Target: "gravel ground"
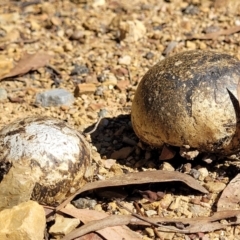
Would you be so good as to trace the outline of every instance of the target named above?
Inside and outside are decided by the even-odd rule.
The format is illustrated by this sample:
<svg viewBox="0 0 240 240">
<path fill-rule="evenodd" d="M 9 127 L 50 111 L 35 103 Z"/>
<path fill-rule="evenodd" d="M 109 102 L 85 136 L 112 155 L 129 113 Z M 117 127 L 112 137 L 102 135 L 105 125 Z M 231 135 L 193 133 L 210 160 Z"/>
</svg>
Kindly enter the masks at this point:
<svg viewBox="0 0 240 240">
<path fill-rule="evenodd" d="M 209 216 L 215 209 L 216 200 L 220 192 L 239 170 L 235 163 L 225 161 L 209 164 L 199 161 L 188 161 L 183 158 L 177 157 L 173 161 L 165 162 L 159 160 L 159 149 L 153 149 L 139 142 L 132 129 L 130 119 L 131 105 L 137 85 L 146 71 L 157 62 L 172 54 L 187 50 L 198 49 L 218 50 L 235 56 L 240 59 L 240 34 L 235 29 L 240 26 L 240 2 L 236 0 L 168 0 L 133 0 L 129 1 L 89 0 L 12 1 L 0 0 L 0 77 L 4 76 L 21 57 L 25 52 L 32 53 L 44 52 L 52 56 L 48 65 L 20 76 L 6 79 L 0 82 L 0 88 L 7 91 L 6 97 L 4 91 L 0 91 L 0 127 L 20 117 L 35 115 L 43 115 L 52 116 L 66 121 L 78 130 L 87 132 L 93 129 L 95 123 L 102 117 L 97 130 L 88 136 L 88 140 L 91 144 L 95 169 L 96 179 L 103 179 L 128 172 L 159 169 L 175 171 L 189 172 L 204 185 L 213 182 L 219 182 L 219 189 L 212 189 L 210 194 L 199 200 L 202 204 L 196 204 L 192 199 L 198 199 L 190 189 L 181 189 L 171 184 L 163 189 L 175 205 L 164 209 L 159 201 L 151 205 L 145 204 L 144 200 L 140 200 L 143 211 L 154 210 L 159 216 L 180 217 Z M 50 89 L 59 88 L 67 90 L 74 95 L 74 103 L 57 106 L 44 107 L 36 103 L 36 95 Z M 222 239 L 240 239 L 240 227 L 234 226 L 200 236 L 196 234 L 189 235 L 170 233 L 160 233 L 163 239 Z M 147 239 L 157 239 L 157 236 L 148 229 L 137 229 Z M 111 213 L 112 202 L 106 202 L 109 206 L 103 209 Z M 107 163 L 113 164 L 109 169 Z"/>
</svg>

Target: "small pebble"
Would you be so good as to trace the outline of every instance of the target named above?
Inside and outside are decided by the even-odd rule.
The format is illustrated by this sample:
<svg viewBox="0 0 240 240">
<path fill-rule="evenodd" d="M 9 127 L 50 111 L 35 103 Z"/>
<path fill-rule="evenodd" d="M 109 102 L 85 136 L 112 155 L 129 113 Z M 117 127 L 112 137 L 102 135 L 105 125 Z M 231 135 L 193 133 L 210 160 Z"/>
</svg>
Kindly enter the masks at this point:
<svg viewBox="0 0 240 240">
<path fill-rule="evenodd" d="M 161 165 L 160 170 L 171 171 L 175 171 L 174 167 L 169 163 L 167 162 L 165 162 Z"/>
<path fill-rule="evenodd" d="M 173 200 L 173 196 L 170 194 L 165 194 L 165 195 L 161 201 L 160 200 L 160 205 L 158 206 L 161 206 L 161 210 L 160 211 L 163 209 L 167 209 L 172 202 Z"/>
<path fill-rule="evenodd" d="M 120 57 L 118 61 L 118 63 L 122 65 L 122 64 L 125 65 L 130 65 L 131 63 L 131 57 L 129 55 L 125 55 L 125 56 Z"/>
<path fill-rule="evenodd" d="M 70 37 L 70 40 L 78 40 L 82 38 L 84 38 L 84 32 L 80 30 L 77 30 L 73 32 Z"/>
<path fill-rule="evenodd" d="M 154 57 L 154 53 L 150 52 L 148 52 L 144 57 L 149 60 L 153 58 Z"/>
<path fill-rule="evenodd" d="M 107 116 L 108 112 L 106 109 L 101 109 L 98 114 L 98 117 L 102 117 L 103 118 Z"/>
<path fill-rule="evenodd" d="M 97 87 L 97 88 L 95 92 L 95 95 L 98 96 L 103 96 L 104 92 L 104 87 L 101 86 Z"/>
<path fill-rule="evenodd" d="M 154 216 L 152 215 L 157 215 L 157 212 L 154 210 L 147 210 L 149 211 L 145 211 L 145 214 L 149 217 Z"/>
<path fill-rule="evenodd" d="M 4 88 L 0 88 L 0 100 L 4 100 L 7 99 L 7 92 Z"/>
<path fill-rule="evenodd" d="M 190 172 L 192 167 L 191 163 L 188 163 L 184 164 L 182 169 L 184 173 L 189 173 Z"/>
<path fill-rule="evenodd" d="M 75 63 L 74 68 L 71 72 L 70 74 L 71 76 L 76 75 L 87 74 L 89 73 L 89 69 L 84 65 L 80 65 L 76 64 Z"/>
<path fill-rule="evenodd" d="M 57 106 L 66 105 L 64 106 L 69 106 L 74 102 L 74 98 L 73 94 L 64 89 L 52 89 L 41 93 L 38 93 L 36 96 L 36 104 L 38 104 L 42 106 L 42 107 Z"/>
<path fill-rule="evenodd" d="M 72 203 L 76 208 L 81 209 L 89 208 L 90 209 L 94 209 L 94 208 L 97 204 L 96 200 L 92 199 L 82 198 L 80 198 L 74 201 L 72 201 Z"/>
<path fill-rule="evenodd" d="M 199 12 L 199 8 L 198 7 L 191 4 L 192 5 L 187 6 L 183 11 L 184 14 L 193 15 L 197 15 Z"/>
<path fill-rule="evenodd" d="M 147 233 L 149 237 L 154 237 L 155 236 L 154 232 L 152 228 L 147 227 L 146 229 L 145 227 L 145 230 Z"/>
<path fill-rule="evenodd" d="M 200 173 L 199 180 L 203 181 L 209 174 L 207 169 L 205 168 L 199 168 L 198 171 Z"/>
<path fill-rule="evenodd" d="M 221 182 L 217 182 L 211 181 L 209 183 L 208 181 L 205 185 L 204 183 L 204 186 L 209 192 L 214 193 L 218 193 L 222 191 L 226 186 L 226 184 Z"/>
<path fill-rule="evenodd" d="M 198 179 L 200 175 L 200 172 L 199 171 L 195 169 L 191 169 L 189 173 L 190 175 L 196 179 Z"/>
<path fill-rule="evenodd" d="M 105 3 L 105 0 L 94 0 L 92 4 L 93 7 L 97 7 L 105 5 L 106 1 Z"/>
<path fill-rule="evenodd" d="M 106 77 L 105 74 L 101 74 L 97 76 L 97 80 L 101 83 L 104 83 L 102 82 L 106 81 Z"/>
</svg>

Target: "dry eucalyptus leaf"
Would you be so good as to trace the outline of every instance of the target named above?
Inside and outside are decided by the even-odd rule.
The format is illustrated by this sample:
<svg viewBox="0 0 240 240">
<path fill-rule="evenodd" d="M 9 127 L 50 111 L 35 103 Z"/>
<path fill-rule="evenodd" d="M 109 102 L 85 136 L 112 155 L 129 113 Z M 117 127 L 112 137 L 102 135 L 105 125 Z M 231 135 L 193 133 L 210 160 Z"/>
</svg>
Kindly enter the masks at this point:
<svg viewBox="0 0 240 240">
<path fill-rule="evenodd" d="M 85 185 L 78 191 L 72 196 L 65 201 L 57 207 L 57 211 L 61 209 L 67 204 L 77 195 L 86 191 L 101 188 L 107 187 L 122 186 L 137 184 L 153 183 L 160 182 L 173 182 L 178 181 L 183 182 L 189 186 L 190 187 L 203 193 L 208 193 L 208 191 L 202 186 L 196 180 L 190 176 L 179 172 L 172 172 L 160 170 L 159 170 L 154 171 L 136 172 L 120 175 L 106 180 L 93 182 L 92 183 L 88 183 Z"/>
<path fill-rule="evenodd" d="M 29 71 L 36 70 L 46 65 L 50 59 L 51 57 L 49 54 L 42 52 L 31 54 L 25 52 L 14 68 L 11 69 L 9 73 L 3 76 L 0 80 L 20 75 L 23 75 L 29 72 Z"/>
<path fill-rule="evenodd" d="M 145 226 L 154 225 L 158 227 L 157 230 L 167 232 L 192 233 L 207 232 L 211 232 L 219 229 L 223 229 L 229 226 L 234 225 L 240 223 L 240 211 L 236 210 L 223 211 L 217 212 L 212 216 L 208 217 L 184 218 L 155 217 L 154 218 L 148 217 L 144 217 L 136 218 L 135 216 L 127 215 L 114 215 L 110 216 L 105 213 L 101 213 L 94 210 L 83 209 L 79 210 L 74 208 L 70 206 L 61 210 L 61 212 L 67 214 L 71 216 L 79 219 L 87 224 L 80 228 L 75 230 L 68 235 L 63 238 L 63 240 L 70 240 L 87 233 L 92 231 L 96 231 L 105 237 L 105 230 L 107 229 L 106 233 L 113 234 L 115 226 L 131 224 L 132 225 L 141 225 Z M 118 235 L 107 235 L 107 239 L 112 239 L 108 237 L 115 237 Z M 224 219 L 229 221 L 222 222 Z M 101 230 L 104 233 L 100 233 Z M 130 237 L 125 239 L 131 239 Z M 94 216 L 94 219 L 91 217 Z M 96 220 L 99 219 L 100 221 Z"/>
<path fill-rule="evenodd" d="M 238 33 L 240 30 L 240 26 L 233 26 L 235 27 L 231 27 L 227 29 L 218 31 L 216 32 L 210 33 L 204 34 L 206 35 L 201 35 L 197 34 L 189 36 L 187 39 L 190 40 L 200 39 L 201 40 L 214 40 L 218 38 L 220 36 L 224 35 L 228 36 L 226 35 L 231 35 L 235 33 Z"/>
<path fill-rule="evenodd" d="M 239 188 L 240 190 L 240 174 L 238 174 L 235 178 L 231 180 L 231 181 L 224 190 L 221 195 L 220 199 L 218 200 L 217 207 L 217 211 L 239 209 L 240 195 Z"/>
<path fill-rule="evenodd" d="M 117 223 L 118 219 L 116 218 L 119 216 L 112 216 L 115 217 L 114 219 L 110 218 L 109 221 L 101 221 L 106 219 L 110 216 L 109 215 L 105 213 L 93 210 L 83 209 L 78 209 L 70 205 L 70 207 L 65 208 L 60 211 L 64 213 L 72 216 L 81 220 L 85 225 L 82 227 L 77 229 L 65 236 L 62 240 L 68 240 L 75 239 L 75 238 L 86 234 L 87 233 L 95 231 L 108 240 L 120 240 L 124 239 L 131 240 L 139 239 L 142 237 L 141 236 L 131 230 L 126 226 L 117 226 L 119 225 L 123 225 L 128 223 L 129 222 L 122 223 L 121 221 L 121 224 Z"/>
</svg>

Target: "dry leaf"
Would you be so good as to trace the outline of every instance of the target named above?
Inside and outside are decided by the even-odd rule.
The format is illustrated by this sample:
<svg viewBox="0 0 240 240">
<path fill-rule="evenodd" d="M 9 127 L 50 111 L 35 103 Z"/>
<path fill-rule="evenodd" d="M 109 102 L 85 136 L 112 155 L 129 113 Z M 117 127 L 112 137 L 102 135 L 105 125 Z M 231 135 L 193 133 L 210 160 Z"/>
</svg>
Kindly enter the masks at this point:
<svg viewBox="0 0 240 240">
<path fill-rule="evenodd" d="M 134 225 L 138 225 L 149 226 L 153 225 L 158 227 L 157 230 L 162 231 L 169 232 L 190 233 L 211 232 L 219 229 L 223 229 L 228 226 L 235 225 L 240 223 L 240 210 L 233 210 L 216 212 L 213 216 L 208 217 L 186 218 L 153 217 L 155 218 L 139 216 L 141 219 L 135 217 L 130 215 L 115 215 L 109 216 L 105 213 L 101 213 L 94 210 L 90 210 L 84 209 L 81 210 L 72 208 L 63 208 L 61 211 L 62 212 L 79 219 L 84 222 L 90 221 L 88 224 L 72 232 L 61 240 L 69 240 L 86 233 L 90 231 L 95 231 L 99 232 L 103 237 L 104 235 L 99 231 L 105 231 L 102 228 L 108 227 L 110 229 L 114 226 L 125 225 L 129 224 Z M 101 221 L 91 221 L 93 215 Z M 111 239 L 109 234 L 106 239 Z M 228 220 L 222 223 L 221 220 Z"/>
<path fill-rule="evenodd" d="M 60 211 L 63 213 L 65 213 L 81 220 L 85 225 L 77 229 L 65 236 L 62 240 L 70 240 L 83 235 L 87 233 L 95 231 L 101 235 L 106 239 L 110 240 L 114 239 L 115 240 L 123 240 L 121 239 L 133 240 L 140 239 L 140 235 L 134 232 L 125 226 L 118 226 L 128 224 L 129 218 L 123 222 L 121 218 L 119 223 L 118 220 L 118 216 L 110 216 L 106 213 L 100 212 L 94 210 L 82 209 L 78 209 L 72 206 L 71 207 L 65 208 Z"/>
<path fill-rule="evenodd" d="M 162 151 L 161 150 L 161 155 L 159 156 L 159 160 L 167 160 L 171 159 L 175 156 L 176 152 L 171 146 L 164 145 Z"/>
<path fill-rule="evenodd" d="M 228 185 L 224 190 L 221 195 L 220 199 L 218 200 L 217 207 L 217 211 L 229 210 L 233 210 L 234 209 L 239 208 L 240 196 L 240 191 L 239 193 L 240 185 L 240 174 L 238 174 L 235 178 L 231 180 L 231 181 Z"/>
<path fill-rule="evenodd" d="M 47 64 L 51 57 L 49 54 L 45 53 L 39 53 L 29 54 L 25 52 L 22 57 L 18 62 L 16 66 L 10 70 L 10 72 L 2 77 L 1 78 L 0 80 L 20 75 L 23 75 L 30 71 L 35 70 L 44 66 Z"/>
<path fill-rule="evenodd" d="M 194 40 L 198 39 L 203 40 L 216 40 L 219 36 L 224 35 L 230 35 L 236 33 L 240 31 L 240 26 L 236 26 L 229 28 L 229 29 L 217 31 L 218 32 L 208 33 L 204 35 L 200 35 L 198 34 L 190 36 L 186 39 L 190 40 Z"/>
<path fill-rule="evenodd" d="M 107 180 L 92 182 L 93 183 L 88 183 L 85 185 L 78 191 L 72 196 L 66 200 L 61 204 L 57 207 L 57 211 L 61 209 L 67 204 L 77 195 L 83 192 L 90 190 L 107 187 L 120 186 L 149 183 L 164 182 L 169 182 L 178 181 L 183 182 L 189 186 L 190 187 L 203 193 L 208 193 L 208 192 L 204 187 L 199 184 L 197 180 L 196 180 L 190 176 L 179 172 L 172 172 L 160 170 L 155 171 L 135 172 L 113 177 L 113 178 L 107 179 Z"/>
</svg>

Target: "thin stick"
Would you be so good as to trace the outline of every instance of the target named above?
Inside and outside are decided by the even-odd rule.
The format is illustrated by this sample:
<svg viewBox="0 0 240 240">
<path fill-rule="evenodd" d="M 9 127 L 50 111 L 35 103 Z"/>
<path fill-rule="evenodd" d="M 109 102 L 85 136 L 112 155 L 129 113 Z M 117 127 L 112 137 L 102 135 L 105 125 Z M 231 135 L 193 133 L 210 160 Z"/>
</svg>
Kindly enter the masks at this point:
<svg viewBox="0 0 240 240">
<path fill-rule="evenodd" d="M 127 65 L 128 74 L 130 83 L 132 84 L 132 79 L 130 70 L 128 66 Z"/>
<path fill-rule="evenodd" d="M 103 118 L 104 117 L 99 117 L 99 118 L 93 129 L 91 131 L 87 132 L 84 133 L 85 137 L 87 135 L 89 135 L 96 131 L 97 128 L 100 122 Z"/>
<path fill-rule="evenodd" d="M 174 230 L 171 227 L 165 226 L 161 224 L 159 224 L 155 222 L 149 220 L 144 217 L 140 216 L 140 215 L 133 212 L 129 209 L 123 205 L 121 204 L 119 200 L 116 200 L 117 205 L 123 208 L 132 214 L 132 216 L 133 216 L 141 220 L 150 224 L 154 226 L 161 227 L 163 227 L 167 229 Z"/>
</svg>

